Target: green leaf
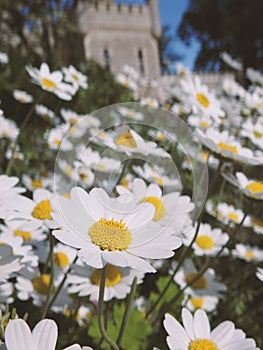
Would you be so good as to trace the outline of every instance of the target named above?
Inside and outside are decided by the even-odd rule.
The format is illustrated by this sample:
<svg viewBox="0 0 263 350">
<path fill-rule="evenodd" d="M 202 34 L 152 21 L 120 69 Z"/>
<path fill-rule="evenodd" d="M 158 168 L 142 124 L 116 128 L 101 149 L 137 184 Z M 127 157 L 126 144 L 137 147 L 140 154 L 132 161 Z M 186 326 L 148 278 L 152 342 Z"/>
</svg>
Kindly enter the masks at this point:
<svg viewBox="0 0 263 350">
<path fill-rule="evenodd" d="M 122 340 L 121 345 L 122 349 L 127 350 L 137 350 L 142 347 L 143 342 L 151 332 L 151 327 L 149 323 L 145 318 L 143 314 L 137 310 L 133 309 L 130 314 L 127 326 L 126 331 Z M 107 330 L 108 335 L 115 341 L 117 339 L 125 309 L 125 305 L 123 302 L 122 304 L 114 306 L 113 312 L 112 319 L 108 321 Z M 97 317 L 93 317 L 88 333 L 94 340 L 98 344 L 101 338 L 101 335 L 98 326 L 98 321 Z M 110 347 L 105 341 L 101 345 L 101 349 L 110 349 Z"/>
</svg>

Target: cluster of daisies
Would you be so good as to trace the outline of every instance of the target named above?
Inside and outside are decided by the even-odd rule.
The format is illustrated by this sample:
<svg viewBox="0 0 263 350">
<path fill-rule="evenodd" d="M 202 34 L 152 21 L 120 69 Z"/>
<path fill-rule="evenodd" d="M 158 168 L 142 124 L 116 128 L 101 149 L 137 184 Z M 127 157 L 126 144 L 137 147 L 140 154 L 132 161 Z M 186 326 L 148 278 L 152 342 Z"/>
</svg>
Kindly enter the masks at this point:
<svg viewBox="0 0 263 350">
<path fill-rule="evenodd" d="M 6 304 L 16 307 L 17 300 L 26 302 L 39 311 L 38 322 L 32 331 L 22 318 L 0 315 L 1 336 L 0 349 L 15 350 L 55 350 L 58 333 L 57 323 L 45 316 L 61 315 L 80 327 L 89 327 L 100 310 L 102 300 L 107 306 L 107 322 L 111 323 L 110 314 L 116 301 L 125 303 L 136 280 L 138 288 L 130 307 L 138 311 L 142 319 L 147 321 L 154 333 L 156 322 L 162 322 L 167 333 L 166 344 L 170 350 L 258 350 L 256 343 L 230 321 L 224 321 L 211 331 L 208 315 L 216 316 L 219 303 L 227 297 L 228 285 L 218 270 L 220 259 L 230 259 L 248 264 L 258 284 L 263 281 L 263 250 L 259 239 L 263 233 L 262 207 L 263 183 L 259 176 L 263 163 L 263 75 L 250 68 L 246 73 L 251 83 L 249 89 L 245 89 L 229 76 L 218 90 L 212 91 L 193 73 L 178 64 L 179 85 L 172 82 L 166 88 L 169 98 L 169 104 L 147 96 L 148 92 L 158 86 L 158 82 L 143 78 L 131 67 L 125 66 L 115 80 L 134 91 L 137 102 L 116 105 L 89 115 L 76 112 L 64 105 L 56 113 L 47 106 L 40 104 L 40 98 L 17 88 L 12 95 L 18 102 L 32 105 L 34 118 L 40 116 L 53 126 L 43 137 L 51 158 L 56 159 L 55 172 L 33 169 L 19 178 L 10 174 L 11 162 L 24 162 L 23 145 L 19 143 L 20 129 L 0 111 L 0 138 L 9 141 L 2 157 L 7 165 L 8 174 L 0 174 L 0 308 L 4 314 Z M 87 77 L 72 66 L 53 72 L 44 62 L 39 69 L 32 67 L 25 68 L 33 82 L 41 88 L 41 93 L 52 93 L 63 102 L 71 100 L 80 88 L 88 89 Z M 193 200 L 189 195 L 193 189 L 189 179 L 197 165 L 204 169 L 201 178 L 208 169 L 211 176 L 207 202 L 199 204 L 200 194 Z M 179 147 L 186 148 L 188 140 L 174 126 L 178 118 L 191 128 L 197 140 L 203 147 L 190 147 L 190 155 L 183 157 Z M 107 347 L 105 334 L 97 344 L 94 335 L 88 332 L 94 343 L 69 345 L 65 350 L 87 350 Z M 154 273 L 156 284 L 159 278 L 168 277 L 168 282 L 158 295 L 148 287 L 149 273 Z M 239 63 L 223 52 L 222 59 L 235 70 L 243 69 Z M 165 294 L 171 285 L 175 287 L 170 303 L 171 311 L 166 309 Z M 157 120 L 161 113 L 169 113 L 168 121 L 163 117 L 161 123 Z M 182 326 L 178 320 L 178 307 L 182 307 Z M 7 65 L 8 59 L 1 55 L 1 63 Z M 201 207 L 199 219 L 196 223 L 196 210 Z M 114 348 L 122 348 L 118 337 Z"/>
</svg>

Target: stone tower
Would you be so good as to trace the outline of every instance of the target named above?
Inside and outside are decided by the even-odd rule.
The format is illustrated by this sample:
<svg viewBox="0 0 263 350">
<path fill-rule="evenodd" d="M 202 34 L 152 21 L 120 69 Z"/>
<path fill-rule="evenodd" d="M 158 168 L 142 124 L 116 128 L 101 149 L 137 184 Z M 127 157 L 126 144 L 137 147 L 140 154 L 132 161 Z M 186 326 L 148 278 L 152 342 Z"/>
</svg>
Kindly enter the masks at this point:
<svg viewBox="0 0 263 350">
<path fill-rule="evenodd" d="M 145 4 L 141 6 L 137 5 L 119 4 L 115 3 L 114 0 L 107 0 L 87 1 L 81 0 L 78 9 L 78 21 L 79 27 L 84 38 L 85 55 L 87 59 L 94 59 L 99 63 L 109 68 L 113 74 L 117 74 L 125 64 L 132 66 L 143 75 L 154 78 L 160 76 L 160 67 L 158 45 L 158 39 L 161 34 L 161 30 L 158 7 L 158 0 L 146 0 Z"/>
</svg>

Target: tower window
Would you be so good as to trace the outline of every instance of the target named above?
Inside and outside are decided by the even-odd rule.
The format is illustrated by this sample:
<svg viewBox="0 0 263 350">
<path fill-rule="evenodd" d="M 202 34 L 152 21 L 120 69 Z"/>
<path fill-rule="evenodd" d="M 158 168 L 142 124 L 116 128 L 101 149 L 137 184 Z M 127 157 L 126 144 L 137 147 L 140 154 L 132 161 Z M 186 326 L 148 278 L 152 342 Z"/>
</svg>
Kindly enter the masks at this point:
<svg viewBox="0 0 263 350">
<path fill-rule="evenodd" d="M 145 73 L 144 61 L 143 57 L 143 53 L 141 49 L 138 50 L 139 67 L 140 73 L 143 74 Z"/>
<path fill-rule="evenodd" d="M 104 48 L 103 53 L 105 67 L 108 69 L 110 69 L 110 57 L 109 52 L 107 48 Z"/>
</svg>

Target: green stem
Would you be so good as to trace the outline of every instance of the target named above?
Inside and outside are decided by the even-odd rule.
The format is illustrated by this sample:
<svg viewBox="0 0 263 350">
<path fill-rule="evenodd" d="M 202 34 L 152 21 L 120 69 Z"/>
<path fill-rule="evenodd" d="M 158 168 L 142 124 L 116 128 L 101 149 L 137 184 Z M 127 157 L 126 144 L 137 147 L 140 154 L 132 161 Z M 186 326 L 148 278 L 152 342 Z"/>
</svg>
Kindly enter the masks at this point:
<svg viewBox="0 0 263 350">
<path fill-rule="evenodd" d="M 130 313 L 132 304 L 134 300 L 136 291 L 137 281 L 137 277 L 134 277 L 132 284 L 130 293 L 128 298 L 126 307 L 122 322 L 119 334 L 116 342 L 119 347 L 121 344 L 122 339 L 124 335 L 125 329 L 126 329 Z"/>
<path fill-rule="evenodd" d="M 71 265 L 68 269 L 64 275 L 63 279 L 62 280 L 56 290 L 54 294 L 49 303 L 48 308 L 50 308 L 52 306 L 60 292 L 62 288 L 63 287 L 68 275 L 71 271 L 74 265 L 78 258 L 78 256 L 76 256 Z"/>
<path fill-rule="evenodd" d="M 172 283 L 173 283 L 174 277 L 183 263 L 185 259 L 190 251 L 192 246 L 195 241 L 199 231 L 201 222 L 199 221 L 197 225 L 195 233 L 190 244 L 183 252 L 174 271 L 166 285 L 155 302 L 150 309 L 146 314 L 146 318 L 148 318 L 150 314 L 154 311 L 164 296 Z"/>
<path fill-rule="evenodd" d="M 55 242 L 54 238 L 50 232 L 49 240 L 50 244 L 50 255 L 49 253 L 50 259 L 50 281 L 48 289 L 48 291 L 45 303 L 41 317 L 41 319 L 44 319 L 49 309 L 49 301 L 52 293 L 54 282 L 54 272 L 55 268 L 54 265 L 54 246 Z"/>
<path fill-rule="evenodd" d="M 128 166 L 130 162 L 130 159 L 126 160 L 124 164 L 121 172 L 117 180 L 113 189 L 113 193 L 115 191 L 117 187 L 120 183 L 123 177 Z"/>
<path fill-rule="evenodd" d="M 119 350 L 119 346 L 109 337 L 105 329 L 103 319 L 103 305 L 104 295 L 105 285 L 106 279 L 107 265 L 101 270 L 100 285 L 99 293 L 98 312 L 98 321 L 99 329 L 103 338 L 113 349 L 118 350 Z"/>
<path fill-rule="evenodd" d="M 22 125 L 20 126 L 20 130 L 18 135 L 15 141 L 12 146 L 11 151 L 11 156 L 8 162 L 6 170 L 6 175 L 10 176 L 14 160 L 15 153 L 18 142 L 23 130 L 26 126 L 34 112 L 35 108 L 35 107 L 42 99 L 44 95 L 44 92 L 42 92 L 39 96 L 37 100 L 33 103 L 28 113 L 24 119 Z"/>
</svg>

